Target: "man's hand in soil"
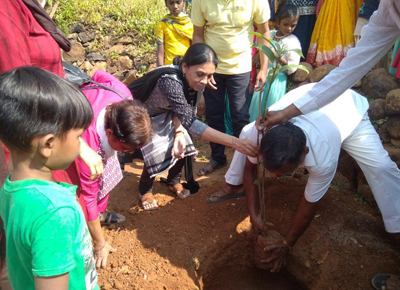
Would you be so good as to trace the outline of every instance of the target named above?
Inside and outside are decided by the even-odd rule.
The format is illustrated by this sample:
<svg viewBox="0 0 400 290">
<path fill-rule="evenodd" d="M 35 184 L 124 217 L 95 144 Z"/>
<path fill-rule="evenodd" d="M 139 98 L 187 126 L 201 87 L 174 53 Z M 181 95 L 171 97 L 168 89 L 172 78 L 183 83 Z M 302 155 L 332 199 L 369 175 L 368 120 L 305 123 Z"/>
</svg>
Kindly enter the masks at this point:
<svg viewBox="0 0 400 290">
<path fill-rule="evenodd" d="M 275 273 L 279 272 L 280 270 L 286 266 L 286 259 L 288 252 L 289 254 L 289 249 L 282 241 L 280 242 L 274 243 L 266 246 L 264 249 L 265 252 L 271 252 L 271 256 L 267 259 L 265 260 L 261 260 L 261 263 L 268 263 L 272 262 L 273 263 L 273 267 L 270 271 L 270 272 Z"/>
<path fill-rule="evenodd" d="M 105 243 L 104 247 L 101 249 L 97 251 L 98 250 L 94 249 L 94 254 L 96 266 L 98 268 L 106 269 L 107 264 L 107 260 L 109 253 L 117 252 L 115 251 L 117 250 L 107 243 Z"/>
<path fill-rule="evenodd" d="M 206 87 L 210 89 L 217 90 L 216 83 L 214 79 L 213 74 L 208 81 Z"/>
<path fill-rule="evenodd" d="M 261 216 L 262 215 L 259 215 L 255 217 L 252 217 L 250 214 L 250 220 L 255 231 L 258 232 L 267 233 L 268 227 L 273 227 L 274 225 L 274 224 L 267 222 L 263 223 Z"/>
</svg>

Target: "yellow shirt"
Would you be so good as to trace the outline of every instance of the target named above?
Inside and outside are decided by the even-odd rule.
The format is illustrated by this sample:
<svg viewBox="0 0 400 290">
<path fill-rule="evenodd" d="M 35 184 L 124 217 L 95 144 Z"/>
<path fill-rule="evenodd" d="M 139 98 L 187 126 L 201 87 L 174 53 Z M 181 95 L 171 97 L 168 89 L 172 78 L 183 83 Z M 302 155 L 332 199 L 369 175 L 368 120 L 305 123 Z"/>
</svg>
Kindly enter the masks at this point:
<svg viewBox="0 0 400 290">
<path fill-rule="evenodd" d="M 214 49 L 218 56 L 219 62 L 216 72 L 222 74 L 226 74 L 230 75 L 244 73 L 251 71 L 251 46 L 253 42 L 253 36 L 248 33 L 253 31 L 253 22 L 257 24 L 262 24 L 268 21 L 270 17 L 270 12 L 269 5 L 267 0 L 193 0 L 191 15 L 193 25 L 205 28 L 204 39 L 205 37 L 205 43 L 209 45 Z"/>
<path fill-rule="evenodd" d="M 188 17 L 175 17 L 171 15 L 166 15 L 158 24 L 156 30 L 157 45 L 164 44 L 164 65 L 172 64 L 174 57 L 178 55 L 182 55 L 183 56 L 191 44 L 192 39 L 193 35 L 193 26 Z"/>
</svg>

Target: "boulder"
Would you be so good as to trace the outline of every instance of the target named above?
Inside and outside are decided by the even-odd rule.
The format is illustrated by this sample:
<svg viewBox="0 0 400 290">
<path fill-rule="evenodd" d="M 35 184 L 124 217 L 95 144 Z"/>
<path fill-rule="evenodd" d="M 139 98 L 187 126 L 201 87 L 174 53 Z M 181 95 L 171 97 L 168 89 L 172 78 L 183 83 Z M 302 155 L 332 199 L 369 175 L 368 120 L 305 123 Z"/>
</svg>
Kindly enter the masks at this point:
<svg viewBox="0 0 400 290">
<path fill-rule="evenodd" d="M 70 32 L 73 33 L 80 33 L 85 31 L 84 27 L 81 24 L 77 23 L 79 24 L 72 25 L 70 28 Z"/>
<path fill-rule="evenodd" d="M 400 140 L 398 139 L 391 139 L 391 144 L 395 145 L 396 146 L 400 147 Z"/>
<path fill-rule="evenodd" d="M 131 44 L 133 43 L 133 39 L 129 36 L 123 36 L 117 40 L 116 43 L 119 44 L 128 45 L 126 44 Z"/>
<path fill-rule="evenodd" d="M 378 129 L 377 132 L 378 133 L 380 138 L 382 142 L 382 143 L 386 144 L 384 143 L 390 143 L 391 141 L 390 135 L 389 134 L 386 130 L 380 129 Z"/>
<path fill-rule="evenodd" d="M 294 83 L 292 87 L 289 89 L 291 90 L 295 89 L 299 87 L 310 83 L 310 80 L 308 80 L 298 83 Z"/>
<path fill-rule="evenodd" d="M 115 65 L 117 69 L 123 71 L 127 71 L 133 68 L 133 61 L 127 56 L 121 56 L 117 58 L 119 59 L 114 59 L 113 61 L 113 65 Z"/>
<path fill-rule="evenodd" d="M 386 124 L 386 129 L 388 132 L 391 138 L 396 139 L 400 139 L 400 116 L 392 116 L 394 117 L 390 117 Z"/>
<path fill-rule="evenodd" d="M 94 32 L 82 32 L 78 34 L 78 36 L 81 42 L 83 43 L 87 43 L 95 39 L 95 35 L 96 36 Z"/>
<path fill-rule="evenodd" d="M 325 64 L 327 65 L 323 65 L 315 69 L 310 73 L 309 78 L 310 82 L 317 82 L 321 80 L 327 75 L 334 69 L 336 68 L 336 66 L 329 64 Z"/>
<path fill-rule="evenodd" d="M 395 147 L 391 144 L 383 144 L 384 148 L 388 153 L 392 161 L 394 161 L 400 169 L 400 148 Z"/>
<path fill-rule="evenodd" d="M 290 80 L 297 83 L 299 82 L 303 82 L 309 79 L 309 74 L 310 73 L 313 71 L 313 66 L 310 64 L 306 62 L 300 62 L 300 65 L 302 65 L 306 67 L 309 71 L 309 72 L 308 74 L 306 71 L 299 69 L 297 69 L 294 73 L 290 75 Z"/>
<path fill-rule="evenodd" d="M 400 89 L 396 89 L 389 92 L 386 97 L 386 110 L 389 115 L 393 115 L 400 114 Z"/>
<path fill-rule="evenodd" d="M 134 70 L 130 70 L 126 75 L 123 81 L 122 82 L 126 85 L 128 86 L 129 84 L 138 78 L 138 73 L 137 71 L 133 69 Z"/>
<path fill-rule="evenodd" d="M 110 55 L 114 55 L 116 54 L 121 55 L 123 53 L 125 49 L 123 45 L 122 44 L 118 44 L 113 46 L 108 50 L 108 54 Z"/>
<path fill-rule="evenodd" d="M 105 62 L 96 62 L 93 67 L 89 72 L 88 74 L 92 77 L 94 73 L 98 70 L 107 71 L 107 63 Z"/>
<path fill-rule="evenodd" d="M 85 72 L 88 72 L 93 69 L 93 65 L 88 61 L 84 61 L 79 67 L 81 67 L 79 68 Z"/>
<path fill-rule="evenodd" d="M 362 80 L 360 79 L 359 81 L 352 86 L 352 88 L 357 89 L 361 87 L 362 85 Z"/>
<path fill-rule="evenodd" d="M 83 61 L 85 58 L 85 50 L 79 42 L 73 42 L 72 45 L 71 51 L 67 52 L 63 51 L 62 53 L 63 57 L 63 60 L 66 62 L 72 63 L 78 61 Z"/>
<path fill-rule="evenodd" d="M 387 94 L 391 91 L 400 88 L 400 83 L 390 74 L 388 72 L 385 68 L 381 68 L 370 71 L 362 80 L 362 89 L 365 94 L 370 97 L 376 99 L 386 99 Z"/>
<path fill-rule="evenodd" d="M 387 116 L 386 111 L 386 101 L 381 99 L 377 99 L 370 102 L 369 110 L 368 111 L 369 115 L 372 120 L 376 120 L 385 118 Z"/>
<path fill-rule="evenodd" d="M 124 79 L 124 73 L 121 71 L 117 71 L 117 72 L 112 75 L 121 81 Z"/>
<path fill-rule="evenodd" d="M 92 52 L 88 54 L 87 53 L 86 59 L 90 61 L 105 61 L 106 59 L 105 57 L 98 52 Z"/>
</svg>

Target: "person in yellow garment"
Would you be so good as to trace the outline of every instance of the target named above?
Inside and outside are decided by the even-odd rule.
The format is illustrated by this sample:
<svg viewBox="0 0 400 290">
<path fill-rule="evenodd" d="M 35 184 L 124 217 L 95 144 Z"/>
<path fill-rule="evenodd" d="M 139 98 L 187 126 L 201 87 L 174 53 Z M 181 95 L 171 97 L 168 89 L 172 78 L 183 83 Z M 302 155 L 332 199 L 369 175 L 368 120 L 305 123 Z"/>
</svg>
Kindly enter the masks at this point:
<svg viewBox="0 0 400 290">
<path fill-rule="evenodd" d="M 178 55 L 184 55 L 192 42 L 193 30 L 193 25 L 188 15 L 183 10 L 185 6 L 185 0 L 165 0 L 165 3 L 170 12 L 170 14 L 165 15 L 158 24 L 156 29 L 157 49 L 158 47 L 157 60 L 157 66 L 168 65 L 172 64 L 174 57 Z"/>
</svg>

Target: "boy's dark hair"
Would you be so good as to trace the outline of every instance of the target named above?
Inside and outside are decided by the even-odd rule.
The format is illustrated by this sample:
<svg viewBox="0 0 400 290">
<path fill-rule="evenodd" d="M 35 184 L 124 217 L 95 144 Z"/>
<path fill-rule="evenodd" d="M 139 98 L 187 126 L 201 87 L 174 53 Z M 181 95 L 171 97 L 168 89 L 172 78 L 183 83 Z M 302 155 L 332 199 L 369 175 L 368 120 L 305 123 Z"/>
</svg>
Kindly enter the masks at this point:
<svg viewBox="0 0 400 290">
<path fill-rule="evenodd" d="M 189 67 L 195 65 L 203 64 L 210 62 L 214 63 L 216 68 L 218 64 L 218 59 L 217 55 L 213 49 L 209 45 L 202 43 L 197 43 L 190 46 L 183 57 L 181 56 L 176 56 L 173 61 L 173 65 L 180 65 L 184 63 Z"/>
<path fill-rule="evenodd" d="M 278 22 L 279 23 L 282 19 L 287 18 L 296 18 L 300 15 L 298 7 L 295 5 L 291 4 L 290 5 L 288 1 L 283 1 L 279 4 L 275 18 Z"/>
<path fill-rule="evenodd" d="M 129 144 L 137 147 L 138 148 L 142 147 L 148 143 L 152 137 L 153 131 L 151 120 L 147 111 L 139 101 L 129 100 L 125 100 L 120 102 L 112 104 L 109 117 L 105 125 L 107 129 L 111 129 L 114 135 L 120 142 Z"/>
<path fill-rule="evenodd" d="M 167 5 L 167 1 L 169 0 L 165 0 L 165 5 Z M 185 2 L 186 5 L 186 0 L 182 0 L 184 2 Z"/>
<path fill-rule="evenodd" d="M 265 134 L 262 139 L 260 149 L 264 166 L 267 170 L 272 171 L 278 170 L 280 168 L 286 163 L 299 165 L 302 156 L 306 146 L 306 137 L 303 131 L 297 126 L 287 121 L 285 124 L 274 127 Z"/>
<path fill-rule="evenodd" d="M 72 129 L 86 129 L 90 124 L 93 118 L 93 113 L 90 105 L 88 101 L 78 88 L 68 81 L 52 73 L 36 67 L 27 67 L 18 68 L 8 72 L 3 73 L 0 77 L 0 138 L 9 149 L 17 149 L 22 151 L 29 152 L 31 148 L 31 142 L 37 136 L 51 133 L 60 137 L 64 137 L 67 132 Z"/>
</svg>

